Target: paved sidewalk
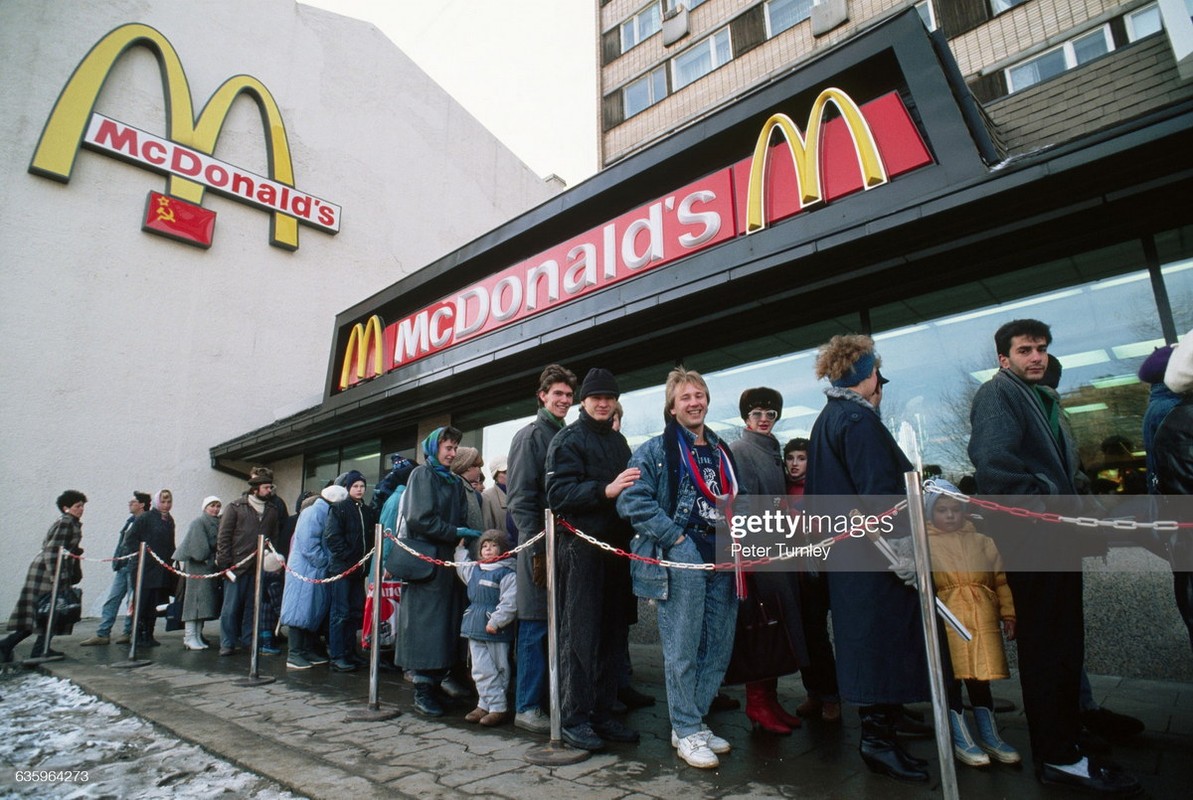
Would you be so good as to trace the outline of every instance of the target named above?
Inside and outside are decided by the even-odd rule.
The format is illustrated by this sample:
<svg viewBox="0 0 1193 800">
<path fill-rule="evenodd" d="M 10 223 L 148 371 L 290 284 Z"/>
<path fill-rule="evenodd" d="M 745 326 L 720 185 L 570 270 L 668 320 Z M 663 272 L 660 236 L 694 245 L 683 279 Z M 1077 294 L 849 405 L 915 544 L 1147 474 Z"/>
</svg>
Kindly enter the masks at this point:
<svg viewBox="0 0 1193 800">
<path fill-rule="evenodd" d="M 510 726 L 486 730 L 462 720 L 470 705 L 431 721 L 412 712 L 412 689 L 395 674 L 382 672 L 379 695 L 384 706 L 400 708 L 402 716 L 385 722 L 347 722 L 347 717 L 367 709 L 368 671 L 340 674 L 323 667 L 287 673 L 284 657 L 260 657 L 260 674 L 277 677 L 275 684 L 237 686 L 248 674 L 248 655 L 220 658 L 214 649 L 195 653 L 182 649 L 180 633 L 157 634 L 164 645 L 138 654 L 152 664 L 131 670 L 108 666 L 127 657 L 126 647 L 78 647 L 78 642 L 93 633 L 94 621 L 84 621 L 70 637 L 55 638 L 54 647 L 66 653 L 66 660 L 44 664 L 45 671 L 148 719 L 176 735 L 313 799 L 492 797 L 531 800 L 686 798 L 930 798 L 941 794 L 933 740 L 910 742 L 911 751 L 932 761 L 933 781 L 926 786 L 908 786 L 869 774 L 857 756 L 858 723 L 855 711 L 847 707 L 840 725 L 808 721 L 789 738 L 752 732 L 742 711 L 721 712 L 710 719 L 713 728 L 735 746 L 718 770 L 696 770 L 679 760 L 670 746 L 659 646 L 632 644 L 636 686 L 660 699 L 656 706 L 630 713 L 625 721 L 643 734 L 639 745 L 614 745 L 580 764 L 548 768 L 527 763 L 526 751 L 547 741 Z M 1148 797 L 1188 797 L 1193 779 L 1193 684 L 1094 676 L 1097 699 L 1117 711 L 1140 717 L 1148 728 L 1139 738 L 1115 747 L 1115 758 L 1141 778 Z M 1037 784 L 1030 769 L 995 766 L 980 770 L 959 765 L 957 772 L 962 797 L 1025 799 L 1080 796 Z M 1026 753 L 1028 732 L 1020 710 L 999 714 L 1005 738 Z M 780 682 L 780 693 L 790 709 L 805 696 L 797 677 Z M 1015 679 L 994 684 L 996 698 L 1021 703 Z M 740 686 L 728 693 L 742 700 Z"/>
</svg>

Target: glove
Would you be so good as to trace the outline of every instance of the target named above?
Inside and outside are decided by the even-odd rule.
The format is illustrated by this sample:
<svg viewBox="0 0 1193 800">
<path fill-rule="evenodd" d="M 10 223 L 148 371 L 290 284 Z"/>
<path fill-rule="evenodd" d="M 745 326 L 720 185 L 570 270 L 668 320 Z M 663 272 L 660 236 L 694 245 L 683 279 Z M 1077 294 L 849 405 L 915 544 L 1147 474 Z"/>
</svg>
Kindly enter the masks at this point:
<svg viewBox="0 0 1193 800">
<path fill-rule="evenodd" d="M 547 579 L 545 558 L 545 554 L 533 554 L 531 557 L 531 575 L 533 583 L 537 586 L 544 588 L 547 586 Z"/>
<path fill-rule="evenodd" d="M 890 548 L 897 556 L 897 560 L 888 568 L 906 585 L 913 588 L 917 587 L 917 576 L 914 559 L 913 544 L 911 536 L 899 538 L 885 539 Z"/>
<path fill-rule="evenodd" d="M 478 530 L 465 527 L 457 527 L 457 536 L 468 539 L 475 539 L 479 537 L 482 532 Z"/>
</svg>

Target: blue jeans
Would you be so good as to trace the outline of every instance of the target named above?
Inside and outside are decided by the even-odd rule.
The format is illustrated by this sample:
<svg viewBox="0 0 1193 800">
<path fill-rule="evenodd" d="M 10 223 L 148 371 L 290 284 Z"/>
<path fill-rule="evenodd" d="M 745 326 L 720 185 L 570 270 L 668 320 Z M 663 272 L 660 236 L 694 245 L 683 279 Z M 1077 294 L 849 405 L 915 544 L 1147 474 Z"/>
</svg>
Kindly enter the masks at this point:
<svg viewBox="0 0 1193 800">
<path fill-rule="evenodd" d="M 238 646 L 246 647 L 251 645 L 252 636 L 253 608 L 255 593 L 255 573 L 251 571 L 237 576 L 236 582 L 224 578 L 224 589 L 220 620 L 220 644 L 222 649 L 229 649 Z"/>
<path fill-rule="evenodd" d="M 737 606 L 732 573 L 670 568 L 669 573 L 669 597 L 657 602 L 659 628 L 663 651 L 668 708 L 672 727 L 681 739 L 698 732 L 724 677 L 732 651 L 736 622 Z M 665 560 L 698 564 L 703 561 L 691 538 L 686 539 L 666 552 Z"/>
<path fill-rule="evenodd" d="M 360 576 L 353 574 L 331 584 L 331 600 L 329 616 L 328 647 L 330 657 L 334 660 L 344 659 L 355 654 L 354 635 L 363 621 L 364 593 L 364 585 Z"/>
<path fill-rule="evenodd" d="M 549 712 L 547 646 L 548 629 L 546 620 L 527 620 L 519 620 L 517 636 L 516 710 L 519 714 L 533 708 L 539 708 L 545 713 Z"/>
<path fill-rule="evenodd" d="M 101 622 L 95 634 L 101 637 L 108 637 L 115 623 L 116 618 L 126 596 L 134 590 L 135 577 L 126 565 L 117 570 L 107 598 L 102 609 Z M 132 627 L 132 618 L 130 614 L 125 616 L 124 634 L 130 634 Z"/>
</svg>

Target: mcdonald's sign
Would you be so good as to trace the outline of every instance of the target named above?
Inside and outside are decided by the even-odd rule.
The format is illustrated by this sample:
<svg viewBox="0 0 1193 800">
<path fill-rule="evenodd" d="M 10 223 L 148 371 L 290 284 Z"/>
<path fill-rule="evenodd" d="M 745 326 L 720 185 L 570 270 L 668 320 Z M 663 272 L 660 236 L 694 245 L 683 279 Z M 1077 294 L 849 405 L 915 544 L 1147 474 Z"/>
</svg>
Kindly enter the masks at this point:
<svg viewBox="0 0 1193 800">
<path fill-rule="evenodd" d="M 198 206 L 207 190 L 271 212 L 270 244 L 289 250 L 297 250 L 299 222 L 332 234 L 339 232 L 342 207 L 296 189 L 287 134 L 279 106 L 266 86 L 254 77 L 239 74 L 226 80 L 206 103 L 199 115 L 195 116 L 190 87 L 177 52 L 163 34 L 148 25 L 133 23 L 114 29 L 94 45 L 69 78 L 47 120 L 30 165 L 29 172 L 68 183 L 80 145 L 168 176 L 167 195 Z M 94 105 L 117 60 L 132 47 L 145 47 L 156 57 L 162 76 L 167 111 L 165 138 L 149 133 L 93 111 Z M 252 99 L 261 111 L 270 175 L 261 176 L 211 156 L 233 102 L 242 94 Z"/>
<path fill-rule="evenodd" d="M 339 389 L 343 390 L 361 381 L 375 377 L 384 373 L 387 361 L 385 357 L 385 340 L 383 334 L 384 323 L 378 315 L 373 315 L 364 323 L 357 323 L 353 325 L 344 350 Z M 371 364 L 369 358 L 370 352 L 372 356 Z M 392 352 L 392 346 L 388 349 Z"/>
<path fill-rule="evenodd" d="M 511 324 L 675 262 L 731 239 L 761 230 L 769 223 L 786 218 L 812 206 L 881 186 L 895 177 L 931 163 L 932 158 L 898 93 L 893 91 L 860 105 L 838 88 L 824 89 L 813 102 L 803 134 L 785 113 L 772 114 L 758 135 L 751 155 L 557 244 L 385 325 L 376 315 L 352 327 L 344 351 L 339 383 L 340 390 Z M 786 140 L 777 146 L 769 143 L 775 130 Z M 838 117 L 825 117 L 829 103 L 838 109 Z"/>
</svg>

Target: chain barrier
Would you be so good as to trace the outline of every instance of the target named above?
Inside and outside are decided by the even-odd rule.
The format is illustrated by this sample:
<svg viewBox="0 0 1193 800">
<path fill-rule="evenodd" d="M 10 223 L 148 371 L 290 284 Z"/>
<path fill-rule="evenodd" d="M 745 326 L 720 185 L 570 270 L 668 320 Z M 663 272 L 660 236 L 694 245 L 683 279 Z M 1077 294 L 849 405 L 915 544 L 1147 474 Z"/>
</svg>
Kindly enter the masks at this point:
<svg viewBox="0 0 1193 800">
<path fill-rule="evenodd" d="M 151 556 L 163 567 L 168 571 L 184 578 L 202 580 L 208 580 L 226 576 L 237 568 L 249 562 L 255 558 L 256 552 L 250 554 L 243 559 L 227 569 L 207 574 L 192 574 L 183 572 L 179 570 L 159 557 L 152 549 L 146 548 L 146 552 Z"/>
<path fill-rule="evenodd" d="M 288 562 L 281 554 L 277 552 L 272 543 L 267 540 L 266 546 L 270 552 L 277 556 L 285 571 L 297 579 L 310 584 L 329 584 L 347 577 L 363 566 L 373 554 L 374 550 L 368 551 L 360 560 L 343 572 L 326 578 L 317 579 L 302 575 L 291 568 Z"/>
<path fill-rule="evenodd" d="M 491 564 L 513 557 L 545 537 L 546 531 L 541 531 L 533 537 L 495 558 L 486 560 L 460 561 L 443 560 L 420 553 L 408 546 L 403 539 L 395 537 L 391 530 L 384 530 L 384 536 L 399 546 L 408 553 L 426 562 L 439 566 L 453 568 L 461 566 L 470 566 L 482 564 Z"/>
<path fill-rule="evenodd" d="M 1036 519 L 1053 524 L 1068 524 L 1091 528 L 1102 527 L 1128 531 L 1142 530 L 1165 531 L 1173 531 L 1181 529 L 1193 529 L 1193 522 L 1181 522 L 1173 520 L 1163 520 L 1147 522 L 1125 519 L 1102 519 L 1091 517 L 1074 517 L 1045 512 L 1036 512 L 1021 508 L 1002 505 L 996 502 L 966 495 L 962 493 L 945 489 L 929 479 L 922 486 L 927 492 L 940 494 L 988 510 L 1006 513 L 1016 517 Z"/>
<path fill-rule="evenodd" d="M 119 561 L 126 561 L 136 558 L 137 553 L 131 553 L 123 556 L 104 558 L 87 558 L 81 555 L 74 554 L 67 551 L 65 556 L 81 562 L 85 561 L 93 563 L 111 563 Z"/>
</svg>

